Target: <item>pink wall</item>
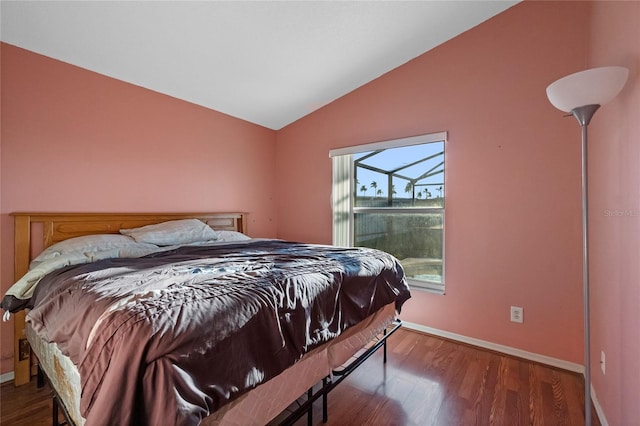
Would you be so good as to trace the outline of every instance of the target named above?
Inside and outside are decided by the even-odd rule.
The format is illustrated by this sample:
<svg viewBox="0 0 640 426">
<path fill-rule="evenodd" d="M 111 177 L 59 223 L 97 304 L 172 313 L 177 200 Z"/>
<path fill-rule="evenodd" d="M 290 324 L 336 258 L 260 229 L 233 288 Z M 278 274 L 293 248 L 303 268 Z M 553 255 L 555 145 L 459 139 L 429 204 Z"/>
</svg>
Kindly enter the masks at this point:
<svg viewBox="0 0 640 426">
<path fill-rule="evenodd" d="M 592 301 L 592 367 L 593 385 L 608 422 L 613 425 L 626 425 L 637 424 L 640 417 L 640 169 L 640 2 L 595 2 L 592 9 L 590 40 L 590 66 L 622 65 L 630 69 L 629 80 L 620 95 L 612 102 L 602 107 L 595 115 L 589 129 L 590 229 L 590 273 Z M 600 350 L 606 353 L 606 375 L 599 368 Z"/>
<path fill-rule="evenodd" d="M 1 248 L 1 282 L 3 294 L 13 281 L 13 223 L 8 213 L 18 211 L 101 211 L 124 212 L 243 211 L 249 213 L 248 233 L 255 236 L 274 237 L 276 232 L 275 151 L 275 132 L 271 130 L 204 108 L 91 72 L 2 43 L 2 70 Z M 12 324 L 2 323 L 1 373 L 13 370 Z"/>
<path fill-rule="evenodd" d="M 574 119 L 565 118 L 547 102 L 543 88 L 560 76 L 591 66 L 624 65 L 631 69 L 631 79 L 620 97 L 597 113 L 590 128 L 591 264 L 594 387 L 609 424 L 631 424 L 640 417 L 637 397 L 640 393 L 640 263 L 636 260 L 640 249 L 640 163 L 640 87 L 638 80 L 640 2 L 524 2 L 276 133 L 228 116 L 93 73 L 4 44 L 1 57 L 0 261 L 2 291 L 12 283 L 12 222 L 9 211 L 150 211 L 239 210 L 251 212 L 250 234 L 326 243 L 331 242 L 331 165 L 327 152 L 333 148 L 444 130 L 450 131 L 447 149 L 447 293 L 444 297 L 417 291 L 402 315 L 405 320 L 574 362 L 582 363 L 579 173 L 579 130 Z M 12 324 L 2 324 L 0 373 L 12 370 Z M 510 304 L 525 306 L 525 323 L 518 326 L 507 321 Z M 600 349 L 607 353 L 607 375 L 602 375 L 598 367 Z M 615 210 L 632 211 L 630 216 L 611 216 Z"/>
<path fill-rule="evenodd" d="M 401 315 L 407 321 L 577 363 L 582 361 L 582 326 L 580 188 L 580 148 L 576 141 L 576 121 L 567 119 L 546 100 L 545 87 L 562 75 L 584 68 L 587 61 L 589 4 L 578 2 L 523 2 L 460 36 L 402 66 L 278 132 L 277 167 L 279 238 L 331 243 L 331 163 L 327 153 L 333 148 L 447 130 L 450 136 L 446 148 L 446 296 L 417 291 Z M 509 305 L 524 306 L 524 325 L 509 322 Z"/>
</svg>

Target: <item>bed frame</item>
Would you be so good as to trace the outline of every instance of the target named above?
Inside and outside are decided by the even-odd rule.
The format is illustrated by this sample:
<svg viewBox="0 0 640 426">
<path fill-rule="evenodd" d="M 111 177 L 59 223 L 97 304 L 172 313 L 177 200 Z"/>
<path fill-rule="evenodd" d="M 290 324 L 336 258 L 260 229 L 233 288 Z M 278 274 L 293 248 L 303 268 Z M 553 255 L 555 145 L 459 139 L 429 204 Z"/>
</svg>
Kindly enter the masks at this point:
<svg viewBox="0 0 640 426">
<path fill-rule="evenodd" d="M 195 218 L 205 222 L 215 230 L 231 230 L 247 233 L 246 213 L 231 212 L 233 213 L 11 213 L 14 220 L 14 276 L 16 282 L 27 272 L 34 250 L 46 248 L 55 243 L 74 237 L 95 234 L 119 233 L 119 229 L 139 227 L 171 220 Z M 14 315 L 14 384 L 18 386 L 28 383 L 33 375 L 37 375 L 37 366 L 32 364 L 31 350 L 26 337 L 25 320 L 25 311 L 20 311 Z M 42 238 L 31 235 L 40 233 L 41 227 Z"/>
<path fill-rule="evenodd" d="M 14 273 L 16 281 L 27 273 L 31 259 L 39 251 L 57 242 L 79 236 L 95 234 L 118 233 L 120 229 L 137 227 L 172 220 L 194 218 L 204 221 L 215 230 L 233 230 L 247 234 L 247 224 L 246 213 L 229 213 L 12 213 L 15 223 L 15 269 Z M 330 391 L 380 348 L 384 348 L 384 363 L 387 358 L 386 339 L 402 326 L 400 320 L 395 320 L 380 336 L 340 368 L 335 370 L 318 385 L 309 389 L 306 395 L 293 404 L 297 407 L 278 422 L 284 425 L 290 425 L 307 413 L 307 424 L 312 425 L 312 404 L 318 399 L 322 399 L 323 422 L 327 422 L 327 397 Z M 31 349 L 26 336 L 25 311 L 21 311 L 14 316 L 14 382 L 16 386 L 28 383 L 37 374 L 39 383 L 44 379 L 43 374 L 38 365 L 32 361 Z M 57 425 L 58 411 L 58 395 L 53 388 L 53 421 Z M 66 417 L 66 424 L 73 424 L 63 404 L 60 404 Z"/>
<path fill-rule="evenodd" d="M 323 378 L 321 382 L 316 387 L 312 387 L 307 391 L 306 398 L 301 401 L 296 402 L 297 406 L 285 418 L 279 422 L 279 426 L 291 426 L 306 413 L 307 416 L 307 426 L 313 426 L 313 403 L 322 397 L 322 420 L 325 424 L 328 420 L 328 395 L 335 388 L 362 364 L 381 348 L 383 348 L 383 363 L 387 363 L 387 338 L 397 331 L 402 326 L 402 322 L 397 318 L 388 327 L 383 330 L 383 334 L 379 336 L 373 341 L 339 368 L 332 370 L 331 375 Z"/>
</svg>

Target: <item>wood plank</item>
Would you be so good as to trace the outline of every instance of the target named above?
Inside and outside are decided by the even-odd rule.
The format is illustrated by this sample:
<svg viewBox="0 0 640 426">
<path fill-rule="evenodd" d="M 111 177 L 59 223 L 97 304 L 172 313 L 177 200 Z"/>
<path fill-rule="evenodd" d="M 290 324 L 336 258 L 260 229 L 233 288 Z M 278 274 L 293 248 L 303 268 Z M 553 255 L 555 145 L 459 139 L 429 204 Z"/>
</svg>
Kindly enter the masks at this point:
<svg viewBox="0 0 640 426">
<path fill-rule="evenodd" d="M 14 382 L 16 386 L 20 386 L 29 382 L 31 375 L 31 353 L 26 337 L 25 311 L 14 314 Z M 14 217 L 14 281 L 19 280 L 28 271 L 30 259 L 30 244 L 31 238 L 29 217 Z"/>
<path fill-rule="evenodd" d="M 423 425 L 427 426 L 456 425 L 584 425 L 583 396 L 583 380 L 581 375 L 462 344 L 455 343 L 401 328 L 389 340 L 389 360 L 383 365 L 381 353 L 376 353 L 329 395 L 329 425 Z M 47 390 L 36 390 L 33 382 L 26 386 L 16 388 L 10 385 L 2 385 L 0 424 L 33 425 L 50 424 L 51 406 Z M 314 425 L 323 425 L 319 400 L 314 406 Z M 301 426 L 306 424 L 306 416 L 295 424 Z M 593 411 L 594 426 L 601 424 Z M 432 359 L 437 361 L 426 365 L 423 359 Z"/>
</svg>

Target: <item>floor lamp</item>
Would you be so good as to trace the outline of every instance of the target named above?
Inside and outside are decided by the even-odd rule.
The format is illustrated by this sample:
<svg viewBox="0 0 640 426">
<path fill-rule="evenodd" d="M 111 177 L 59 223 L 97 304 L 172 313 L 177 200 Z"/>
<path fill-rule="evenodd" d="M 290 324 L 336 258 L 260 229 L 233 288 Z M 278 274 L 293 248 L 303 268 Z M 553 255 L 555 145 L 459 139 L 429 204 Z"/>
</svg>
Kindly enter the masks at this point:
<svg viewBox="0 0 640 426">
<path fill-rule="evenodd" d="M 584 332 L 585 422 L 587 426 L 591 426 L 591 388 L 590 361 L 590 319 L 589 290 L 588 249 L 587 149 L 587 127 L 593 115 L 599 107 L 612 100 L 622 89 L 626 82 L 628 75 L 628 70 L 623 67 L 602 67 L 587 70 L 566 76 L 549 85 L 546 90 L 549 100 L 555 107 L 572 115 L 578 120 L 582 131 L 582 229 L 583 271 Z"/>
</svg>

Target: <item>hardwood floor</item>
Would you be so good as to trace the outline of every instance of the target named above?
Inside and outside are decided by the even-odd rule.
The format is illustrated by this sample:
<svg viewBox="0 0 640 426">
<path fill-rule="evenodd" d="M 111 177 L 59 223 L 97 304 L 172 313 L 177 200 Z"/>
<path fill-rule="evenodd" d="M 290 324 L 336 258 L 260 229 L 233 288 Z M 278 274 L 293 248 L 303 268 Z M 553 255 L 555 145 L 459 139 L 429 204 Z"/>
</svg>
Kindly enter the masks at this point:
<svg viewBox="0 0 640 426">
<path fill-rule="evenodd" d="M 23 386 L 15 387 L 12 382 L 3 384 L 0 389 L 0 425 L 31 426 L 48 426 L 52 424 L 52 401 L 50 389 L 48 385 L 41 389 L 37 389 L 35 379 Z M 63 420 L 63 416 L 59 416 L 59 420 Z"/>
<path fill-rule="evenodd" d="M 583 404 L 584 400 L 582 375 L 576 374 L 427 335 L 400 329 L 388 340 L 388 362 L 384 364 L 380 350 L 329 394 L 329 425 L 538 425 L 584 425 Z M 17 389 L 11 384 L 2 384 L 0 400 L 0 425 L 51 425 L 51 401 L 48 388 L 37 389 L 33 382 Z M 314 406 L 314 424 L 321 425 L 321 407 L 319 401 Z M 593 425 L 600 425 L 596 413 L 592 410 Z M 296 423 L 306 425 L 306 417 Z"/>
<path fill-rule="evenodd" d="M 389 353 L 387 365 L 382 363 L 382 354 L 378 353 L 364 364 L 329 395 L 329 425 L 381 424 L 400 425 L 584 425 L 584 387 L 581 375 L 431 336 L 401 329 L 389 339 Z M 596 413 L 592 410 L 593 425 L 599 425 Z M 315 418 L 320 419 L 321 413 L 318 408 Z"/>
</svg>

